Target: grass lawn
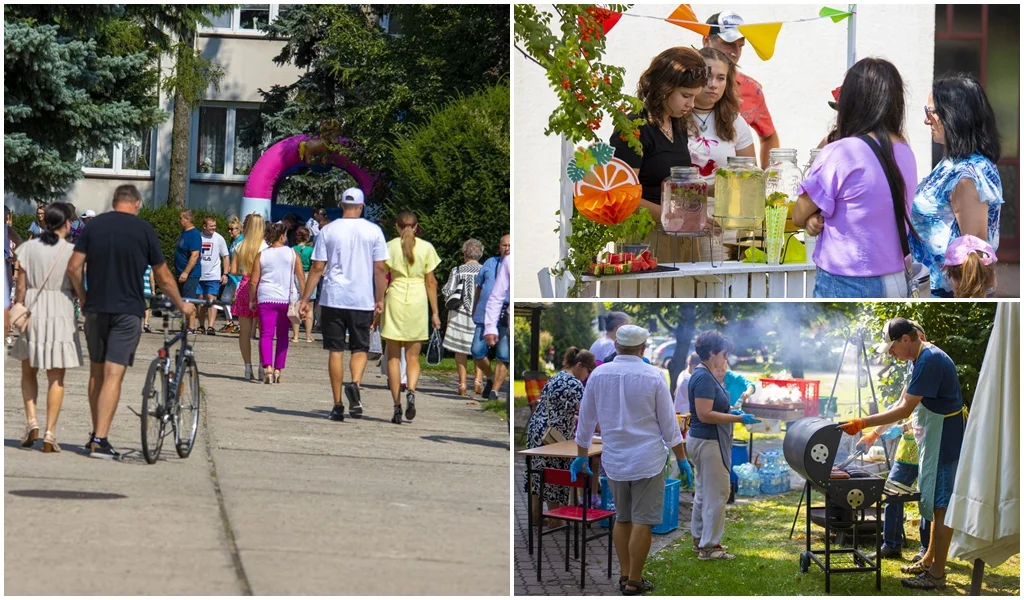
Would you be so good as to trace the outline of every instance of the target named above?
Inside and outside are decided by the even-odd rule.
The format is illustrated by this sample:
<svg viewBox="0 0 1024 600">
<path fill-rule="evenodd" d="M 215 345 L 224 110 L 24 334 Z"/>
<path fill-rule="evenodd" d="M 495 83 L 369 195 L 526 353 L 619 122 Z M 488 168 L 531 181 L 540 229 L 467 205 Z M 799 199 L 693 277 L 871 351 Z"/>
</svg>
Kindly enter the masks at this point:
<svg viewBox="0 0 1024 600">
<path fill-rule="evenodd" d="M 690 535 L 684 536 L 648 560 L 645 574 L 656 586 L 656 595 L 824 595 L 824 573 L 813 562 L 805 575 L 799 572 L 799 555 L 805 548 L 803 511 L 793 540 L 788 537 L 800 491 L 762 498 L 733 505 L 728 510 L 723 542 L 737 558 L 731 561 L 699 561 L 691 548 Z M 902 586 L 899 568 L 904 562 L 883 560 L 882 591 L 875 590 L 873 573 L 833 574 L 831 595 L 932 595 Z M 1020 596 L 1020 563 L 1019 554 L 997 568 L 986 566 L 982 594 Z M 972 566 L 961 561 L 951 561 L 947 566 L 947 586 L 943 595 L 968 595 Z M 824 548 L 823 529 L 812 526 L 812 548 Z M 917 529 L 908 523 L 906 529 L 908 537 L 918 540 Z M 850 561 L 849 554 L 840 559 L 837 554 L 832 561 Z M 915 551 L 908 551 L 904 555 L 908 560 Z"/>
<path fill-rule="evenodd" d="M 421 355 L 420 360 L 421 370 L 434 373 L 441 372 L 451 372 L 453 373 L 457 371 L 457 366 L 454 358 L 452 357 L 444 358 L 439 365 L 427 365 L 425 355 Z"/>
</svg>

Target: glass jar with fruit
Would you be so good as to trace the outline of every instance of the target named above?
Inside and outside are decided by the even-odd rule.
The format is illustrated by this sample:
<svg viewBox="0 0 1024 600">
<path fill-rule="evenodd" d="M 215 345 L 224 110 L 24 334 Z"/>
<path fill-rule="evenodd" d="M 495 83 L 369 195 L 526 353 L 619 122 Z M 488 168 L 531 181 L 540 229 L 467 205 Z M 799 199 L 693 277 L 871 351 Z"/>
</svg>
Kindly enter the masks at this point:
<svg viewBox="0 0 1024 600">
<path fill-rule="evenodd" d="M 756 166 L 754 157 L 729 157 L 726 166 L 717 170 L 715 177 L 715 206 L 716 218 L 724 229 L 761 229 L 765 215 L 765 189 L 764 172 Z"/>
<path fill-rule="evenodd" d="M 799 229 L 792 222 L 792 207 L 796 202 L 798 195 L 797 191 L 803 177 L 803 173 L 797 163 L 797 153 L 796 149 L 777 148 L 770 150 L 769 158 L 769 165 L 765 171 L 765 190 L 766 196 L 781 195 L 776 198 L 783 198 L 787 207 L 786 232 L 795 232 Z"/>
<path fill-rule="evenodd" d="M 706 184 L 695 167 L 671 167 L 670 176 L 663 181 L 662 186 L 661 221 L 663 229 L 667 233 L 679 236 L 694 236 L 703 235 L 707 226 L 707 209 L 708 201 Z"/>
</svg>

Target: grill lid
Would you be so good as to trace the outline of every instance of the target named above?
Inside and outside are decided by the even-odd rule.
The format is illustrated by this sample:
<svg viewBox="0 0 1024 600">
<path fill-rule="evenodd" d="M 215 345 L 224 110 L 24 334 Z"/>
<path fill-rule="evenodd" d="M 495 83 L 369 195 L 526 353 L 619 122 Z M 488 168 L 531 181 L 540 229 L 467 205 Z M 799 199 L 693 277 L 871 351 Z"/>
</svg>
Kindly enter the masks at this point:
<svg viewBox="0 0 1024 600">
<path fill-rule="evenodd" d="M 801 419 L 788 428 L 784 441 L 783 451 L 787 462 L 793 470 L 820 487 L 828 487 L 832 468 L 835 463 L 836 455 L 843 434 L 833 422 L 824 418 L 810 417 Z"/>
</svg>

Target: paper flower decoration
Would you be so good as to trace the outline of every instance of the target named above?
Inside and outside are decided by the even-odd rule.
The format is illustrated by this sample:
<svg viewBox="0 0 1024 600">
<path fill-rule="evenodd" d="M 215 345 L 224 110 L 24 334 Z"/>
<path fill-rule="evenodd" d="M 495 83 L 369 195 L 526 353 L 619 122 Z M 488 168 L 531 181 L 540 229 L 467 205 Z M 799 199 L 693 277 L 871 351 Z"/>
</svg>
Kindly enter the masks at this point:
<svg viewBox="0 0 1024 600">
<path fill-rule="evenodd" d="M 610 158 L 606 164 L 599 164 L 585 174 L 582 180 L 576 182 L 574 189 L 574 205 L 583 216 L 597 223 L 605 225 L 614 225 L 627 219 L 639 206 L 642 190 L 635 173 L 630 166 L 618 158 Z"/>
</svg>

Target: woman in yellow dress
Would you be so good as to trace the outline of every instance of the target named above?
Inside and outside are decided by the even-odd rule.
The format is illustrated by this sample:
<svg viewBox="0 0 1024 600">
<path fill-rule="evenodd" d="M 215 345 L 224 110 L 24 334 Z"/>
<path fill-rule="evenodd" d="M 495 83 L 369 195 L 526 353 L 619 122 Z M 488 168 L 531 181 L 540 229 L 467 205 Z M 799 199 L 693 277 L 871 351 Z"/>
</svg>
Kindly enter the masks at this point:
<svg viewBox="0 0 1024 600">
<path fill-rule="evenodd" d="M 389 385 L 394 404 L 393 423 L 402 424 L 402 410 L 400 398 L 401 374 L 401 351 L 405 350 L 407 383 L 405 418 L 409 422 L 416 416 L 415 393 L 420 371 L 419 360 L 422 342 L 430 337 L 427 325 L 427 307 L 429 302 L 432 326 L 436 331 L 441 325 L 437 301 L 437 281 L 433 273 L 440 260 L 432 244 L 415 236 L 419 220 L 412 211 L 405 210 L 398 215 L 396 223 L 400 236 L 388 242 L 389 258 L 386 263 L 389 270 L 390 280 L 385 296 L 381 336 L 386 342 L 386 354 Z"/>
</svg>

